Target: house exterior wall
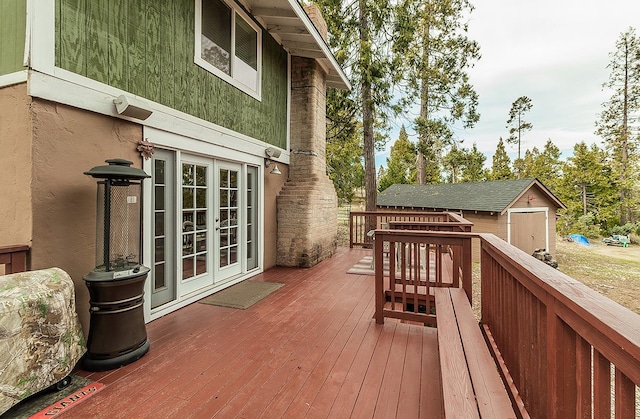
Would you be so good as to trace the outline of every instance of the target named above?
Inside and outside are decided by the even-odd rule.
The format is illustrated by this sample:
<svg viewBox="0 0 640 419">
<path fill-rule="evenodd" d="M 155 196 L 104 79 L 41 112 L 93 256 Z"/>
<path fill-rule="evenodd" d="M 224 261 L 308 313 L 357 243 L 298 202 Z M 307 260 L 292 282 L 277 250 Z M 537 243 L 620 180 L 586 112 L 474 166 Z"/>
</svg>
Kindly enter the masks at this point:
<svg viewBox="0 0 640 419">
<path fill-rule="evenodd" d="M 19 71 L 24 69 L 23 62 L 26 27 L 26 0 L 1 0 L 0 5 L 0 75 L 8 74 Z"/>
<path fill-rule="evenodd" d="M 95 268 L 96 210 L 96 180 L 82 173 L 95 166 L 103 165 L 106 158 L 120 157 L 133 161 L 135 167 L 141 168 L 141 158 L 135 147 L 142 136 L 141 125 L 81 110 L 63 105 L 35 99 L 32 106 L 33 116 L 32 128 L 33 142 L 33 181 L 31 190 L 33 202 L 33 243 L 31 253 L 31 268 L 35 270 L 56 266 L 66 271 L 72 277 L 75 284 L 77 310 L 85 335 L 89 327 L 89 296 L 82 277 Z"/>
<path fill-rule="evenodd" d="M 136 148 L 143 135 L 142 126 L 134 123 L 35 98 L 32 104 L 32 118 L 24 125 L 27 138 L 33 137 L 32 184 L 24 185 L 25 196 L 33 201 L 32 209 L 21 211 L 33 219 L 33 229 L 28 231 L 28 240 L 32 240 L 31 268 L 35 270 L 56 266 L 69 273 L 75 284 L 77 310 L 85 335 L 89 327 L 89 296 L 83 277 L 95 267 L 96 211 L 96 180 L 82 173 L 93 167 L 104 164 L 106 158 L 118 157 L 133 161 L 135 167 L 142 168 L 142 158 Z M 287 166 L 279 165 L 284 177 L 265 174 L 264 191 L 264 269 L 271 267 L 276 264 L 276 197 L 287 175 Z M 149 188 L 148 180 L 144 180 L 142 188 Z M 24 160 L 29 163 L 31 147 Z M 1 200 L 0 210 L 7 200 Z M 0 223 L 0 229 L 6 227 L 6 223 Z"/>
<path fill-rule="evenodd" d="M 262 97 L 259 101 L 232 86 L 194 63 L 195 25 L 195 0 L 131 0 L 127 2 L 94 0 L 79 2 L 75 0 L 56 0 L 56 66 L 99 82 L 112 86 L 284 149 L 287 148 L 287 106 L 288 84 L 287 54 L 266 30 L 262 30 Z"/>
<path fill-rule="evenodd" d="M 0 219 L 6 222 L 0 222 L 0 246 L 30 244 L 32 235 L 32 205 L 31 192 L 32 176 L 31 145 L 32 139 L 30 130 L 31 118 L 31 101 L 27 94 L 26 83 L 0 88 Z"/>
</svg>

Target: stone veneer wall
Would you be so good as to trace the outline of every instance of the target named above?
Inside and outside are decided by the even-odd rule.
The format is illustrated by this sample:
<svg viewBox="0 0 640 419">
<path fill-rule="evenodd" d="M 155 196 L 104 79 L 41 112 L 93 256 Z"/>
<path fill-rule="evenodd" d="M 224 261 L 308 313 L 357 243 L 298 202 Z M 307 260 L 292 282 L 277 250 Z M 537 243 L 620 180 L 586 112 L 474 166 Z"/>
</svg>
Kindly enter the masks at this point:
<svg viewBox="0 0 640 419">
<path fill-rule="evenodd" d="M 310 267 L 335 253 L 337 242 L 337 196 L 332 182 L 326 174 L 326 74 L 315 60 L 301 57 L 292 57 L 291 116 L 290 143 L 291 153 L 288 180 L 284 185 L 277 200 L 278 237 L 277 242 L 277 265 L 284 266 Z M 317 10 L 307 10 L 314 22 L 321 16 Z M 324 21 L 316 23 L 322 30 Z"/>
</svg>

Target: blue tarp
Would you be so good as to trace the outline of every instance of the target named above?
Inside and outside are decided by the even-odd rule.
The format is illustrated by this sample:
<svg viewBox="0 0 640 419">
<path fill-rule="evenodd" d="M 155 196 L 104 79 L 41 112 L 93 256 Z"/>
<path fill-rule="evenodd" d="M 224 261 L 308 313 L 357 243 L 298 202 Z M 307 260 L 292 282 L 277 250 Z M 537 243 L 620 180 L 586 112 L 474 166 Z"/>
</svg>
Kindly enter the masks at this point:
<svg viewBox="0 0 640 419">
<path fill-rule="evenodd" d="M 590 244 L 588 240 L 585 236 L 577 234 L 571 234 L 570 237 L 573 241 L 577 243 L 585 246 L 589 246 Z"/>
</svg>

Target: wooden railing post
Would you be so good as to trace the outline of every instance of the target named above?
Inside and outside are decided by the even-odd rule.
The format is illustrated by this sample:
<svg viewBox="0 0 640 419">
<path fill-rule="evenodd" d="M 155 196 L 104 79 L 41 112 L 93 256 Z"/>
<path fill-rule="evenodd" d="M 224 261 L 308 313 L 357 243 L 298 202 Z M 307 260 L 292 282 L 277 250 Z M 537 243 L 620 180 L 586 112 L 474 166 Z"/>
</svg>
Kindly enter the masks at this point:
<svg viewBox="0 0 640 419">
<path fill-rule="evenodd" d="M 464 290 L 471 305 L 473 305 L 472 298 L 473 294 L 472 285 L 472 243 L 471 238 L 467 238 L 463 240 L 462 251 L 462 285 Z"/>
<path fill-rule="evenodd" d="M 375 319 L 377 324 L 384 324 L 384 314 L 383 312 L 385 300 L 384 285 L 383 283 L 384 279 L 384 274 L 383 269 L 384 263 L 383 246 L 384 236 L 380 234 L 378 238 L 374 233 L 374 245 L 375 275 Z"/>
</svg>

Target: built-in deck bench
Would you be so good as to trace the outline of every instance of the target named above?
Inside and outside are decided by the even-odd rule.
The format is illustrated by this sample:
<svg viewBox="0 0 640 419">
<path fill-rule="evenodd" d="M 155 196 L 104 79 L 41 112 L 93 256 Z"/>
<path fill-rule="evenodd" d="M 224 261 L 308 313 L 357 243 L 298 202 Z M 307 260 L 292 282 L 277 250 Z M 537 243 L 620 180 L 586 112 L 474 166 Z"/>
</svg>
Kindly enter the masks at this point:
<svg viewBox="0 0 640 419">
<path fill-rule="evenodd" d="M 464 290 L 460 288 L 434 288 L 437 322 L 438 343 L 445 417 L 476 418 L 515 418 L 516 415 L 495 363 L 490 353 Z"/>
</svg>

